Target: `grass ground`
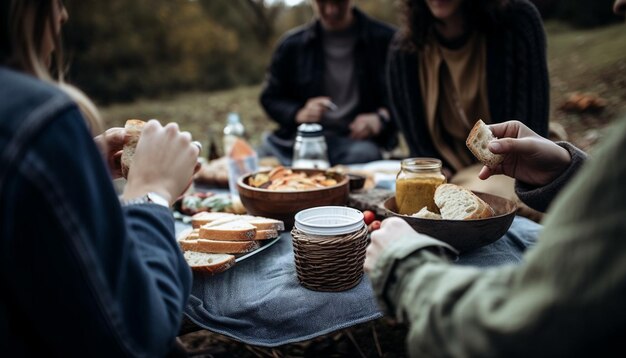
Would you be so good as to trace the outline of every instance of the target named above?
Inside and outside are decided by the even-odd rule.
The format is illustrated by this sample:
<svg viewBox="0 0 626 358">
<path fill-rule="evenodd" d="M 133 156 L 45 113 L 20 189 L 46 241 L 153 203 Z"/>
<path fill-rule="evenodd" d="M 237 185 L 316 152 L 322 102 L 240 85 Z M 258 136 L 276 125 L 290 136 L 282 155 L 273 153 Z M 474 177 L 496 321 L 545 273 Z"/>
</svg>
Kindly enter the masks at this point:
<svg viewBox="0 0 626 358">
<path fill-rule="evenodd" d="M 548 37 L 548 56 L 551 85 L 551 119 L 565 128 L 571 141 L 585 149 L 590 149 L 602 140 L 605 127 L 613 121 L 626 115 L 626 26 L 619 24 L 599 29 L 582 31 L 571 29 L 559 23 L 550 22 L 545 25 Z M 143 100 L 128 104 L 113 105 L 102 109 L 107 126 L 121 126 L 127 118 L 158 118 L 163 121 L 177 121 L 183 129 L 191 132 L 195 138 L 206 142 L 210 133 L 219 142 L 228 111 L 239 112 L 253 144 L 257 144 L 261 133 L 274 127 L 258 104 L 260 85 L 210 93 L 191 92 L 161 99 Z M 190 351 L 195 351 L 197 357 L 268 357 L 289 356 L 303 357 L 326 356 L 332 357 L 367 356 L 401 357 L 406 355 L 403 341 L 407 329 L 386 319 L 383 319 L 309 341 L 271 349 L 265 349 L 244 345 L 222 336 L 203 331 L 183 336 L 183 342 Z M 567 113 L 558 109 L 570 92 L 594 92 L 607 101 L 607 107 L 603 112 L 583 113 Z"/>
</svg>

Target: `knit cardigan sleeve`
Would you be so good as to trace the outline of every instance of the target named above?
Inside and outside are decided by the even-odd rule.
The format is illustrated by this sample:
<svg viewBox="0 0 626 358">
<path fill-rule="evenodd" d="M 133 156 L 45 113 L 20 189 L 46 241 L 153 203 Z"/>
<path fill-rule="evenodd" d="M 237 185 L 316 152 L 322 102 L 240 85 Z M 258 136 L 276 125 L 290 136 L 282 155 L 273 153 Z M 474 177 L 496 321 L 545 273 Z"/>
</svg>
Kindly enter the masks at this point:
<svg viewBox="0 0 626 358">
<path fill-rule="evenodd" d="M 514 119 L 521 121 L 538 134 L 546 137 L 548 133 L 549 111 L 549 81 L 546 52 L 546 39 L 542 21 L 539 13 L 532 3 L 526 0 L 511 0 L 510 5 L 507 29 L 503 34 L 495 34 L 497 40 L 492 41 L 492 47 L 502 47 L 506 50 L 503 76 L 490 76 L 488 84 L 490 93 L 490 101 L 496 101 L 504 95 L 502 103 L 491 103 L 493 122 L 501 122 Z M 502 91 L 500 95 L 492 92 Z M 493 109 L 500 106 L 501 110 Z"/>
</svg>

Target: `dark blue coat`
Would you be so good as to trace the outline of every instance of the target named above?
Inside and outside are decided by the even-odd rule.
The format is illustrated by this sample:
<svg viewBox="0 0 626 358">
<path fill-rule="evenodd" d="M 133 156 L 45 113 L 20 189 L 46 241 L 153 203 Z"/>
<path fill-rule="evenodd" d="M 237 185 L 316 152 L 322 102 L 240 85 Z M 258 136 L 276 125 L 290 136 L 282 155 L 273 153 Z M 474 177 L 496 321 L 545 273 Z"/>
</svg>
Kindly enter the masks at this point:
<svg viewBox="0 0 626 358">
<path fill-rule="evenodd" d="M 175 241 L 173 219 L 168 209 L 154 204 L 136 205 L 121 207 L 112 185 L 109 173 L 77 107 L 67 96 L 55 87 L 0 66 L 0 280 L 0 356 L 162 356 L 168 352 L 179 329 L 183 308 L 190 291 L 191 274 Z"/>
</svg>

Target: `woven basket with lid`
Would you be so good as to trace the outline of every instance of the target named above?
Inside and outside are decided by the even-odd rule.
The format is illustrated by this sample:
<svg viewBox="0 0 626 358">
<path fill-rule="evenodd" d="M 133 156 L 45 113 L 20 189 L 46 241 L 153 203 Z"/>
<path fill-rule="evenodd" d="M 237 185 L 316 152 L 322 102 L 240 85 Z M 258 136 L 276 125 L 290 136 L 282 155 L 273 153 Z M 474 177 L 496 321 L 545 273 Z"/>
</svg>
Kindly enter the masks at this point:
<svg viewBox="0 0 626 358">
<path fill-rule="evenodd" d="M 291 232 L 293 239 L 293 244 L 296 270 L 299 281 L 306 288 L 317 291 L 329 291 L 334 292 L 347 290 L 357 285 L 363 276 L 363 266 L 365 258 L 365 251 L 369 241 L 367 234 L 368 228 L 364 226 L 358 230 L 348 234 L 333 236 L 312 235 L 303 232 L 294 227 Z"/>
</svg>

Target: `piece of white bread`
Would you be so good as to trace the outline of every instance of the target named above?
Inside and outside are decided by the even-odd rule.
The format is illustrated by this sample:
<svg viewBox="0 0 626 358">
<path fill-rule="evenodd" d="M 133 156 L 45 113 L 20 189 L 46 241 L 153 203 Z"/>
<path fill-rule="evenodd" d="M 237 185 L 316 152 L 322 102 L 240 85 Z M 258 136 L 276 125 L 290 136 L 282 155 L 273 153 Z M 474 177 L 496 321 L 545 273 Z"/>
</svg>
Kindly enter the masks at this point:
<svg viewBox="0 0 626 358">
<path fill-rule="evenodd" d="M 234 218 L 237 216 L 231 213 L 215 212 L 199 212 L 201 213 L 194 214 L 191 218 L 191 223 L 193 228 L 198 228 L 204 225 L 212 222 L 219 219 L 226 218 Z"/>
<path fill-rule="evenodd" d="M 133 159 L 138 141 L 142 130 L 146 122 L 138 119 L 130 119 L 126 121 L 125 126 L 126 135 L 128 139 L 123 148 L 121 159 L 121 165 L 122 177 L 127 178 Z"/>
<path fill-rule="evenodd" d="M 277 230 L 257 230 L 255 236 L 253 240 L 267 240 L 275 238 L 277 238 L 279 234 Z"/>
<path fill-rule="evenodd" d="M 248 215 L 239 215 L 227 213 L 221 213 L 203 212 L 192 216 L 192 226 L 195 228 L 205 225 L 214 226 L 218 226 L 229 222 L 241 220 L 248 222 L 257 228 L 257 230 L 272 230 L 281 231 L 285 230 L 284 222 L 274 219 L 264 217 Z"/>
<path fill-rule="evenodd" d="M 469 190 L 454 184 L 442 184 L 435 190 L 434 201 L 440 210 L 442 219 L 451 220 L 462 220 L 488 218 L 495 214 L 492 208 L 485 202 Z"/>
<path fill-rule="evenodd" d="M 231 254 L 246 253 L 255 250 L 260 247 L 259 242 L 257 241 L 228 241 L 214 240 L 199 239 L 195 240 L 182 240 L 178 242 L 183 251 L 193 251 L 207 253 L 214 253 Z"/>
<path fill-rule="evenodd" d="M 466 145 L 477 159 L 485 165 L 492 168 L 498 165 L 503 161 L 504 157 L 503 155 L 492 153 L 488 148 L 488 143 L 498 138 L 493 136 L 493 134 L 487 125 L 480 119 L 475 124 L 467 138 Z"/>
<path fill-rule="evenodd" d="M 234 220 L 216 224 L 214 222 L 202 225 L 199 232 L 199 238 L 203 239 L 218 240 L 230 240 L 239 241 L 254 240 L 257 230 L 255 226 L 243 220 Z"/>
<path fill-rule="evenodd" d="M 198 272 L 205 272 L 211 274 L 215 274 L 226 270 L 235 264 L 235 256 L 228 254 L 215 254 L 190 251 L 184 251 L 184 258 L 193 271 Z"/>
<path fill-rule="evenodd" d="M 431 211 L 430 212 L 426 206 L 425 206 L 417 212 L 411 215 L 411 216 L 424 219 L 428 219 L 441 220 L 442 218 L 440 214 Z"/>
</svg>

